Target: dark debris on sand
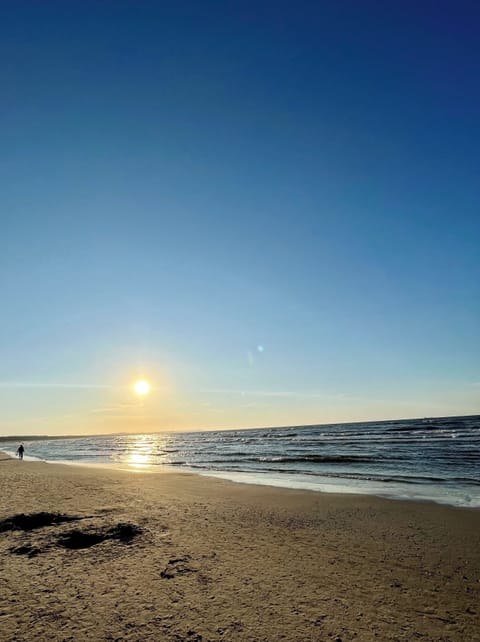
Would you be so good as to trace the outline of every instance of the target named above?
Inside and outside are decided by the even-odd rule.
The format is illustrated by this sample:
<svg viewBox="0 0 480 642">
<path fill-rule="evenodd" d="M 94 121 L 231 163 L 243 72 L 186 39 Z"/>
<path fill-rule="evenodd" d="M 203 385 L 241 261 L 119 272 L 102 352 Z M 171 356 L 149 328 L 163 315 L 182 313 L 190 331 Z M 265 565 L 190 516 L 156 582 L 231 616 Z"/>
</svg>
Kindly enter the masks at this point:
<svg viewBox="0 0 480 642">
<path fill-rule="evenodd" d="M 76 529 L 59 534 L 53 543 L 59 546 L 69 549 L 82 549 L 89 548 L 106 540 L 115 540 L 127 544 L 135 537 L 144 531 L 140 527 L 132 523 L 120 522 L 113 526 L 93 529 L 93 527 L 83 531 Z M 0 520 L 0 533 L 20 531 L 27 532 L 43 528 L 81 520 L 86 518 L 58 513 L 40 512 L 29 514 L 19 514 Z M 32 558 L 45 550 L 30 544 L 24 544 L 8 549 L 12 554 L 25 556 Z"/>
<path fill-rule="evenodd" d="M 25 555 L 30 558 L 37 555 L 42 551 L 38 548 L 30 545 L 21 546 L 10 548 L 10 552 L 17 555 Z"/>
<path fill-rule="evenodd" d="M 117 540 L 123 543 L 129 543 L 135 537 L 143 532 L 141 528 L 134 524 L 128 523 L 120 523 L 108 529 L 99 529 L 87 531 L 81 531 L 76 529 L 60 535 L 57 540 L 57 545 L 70 549 L 83 549 L 88 548 L 107 540 Z"/>
<path fill-rule="evenodd" d="M 39 512 L 38 513 L 24 514 L 25 513 L 18 514 L 0 521 L 0 533 L 17 530 L 29 531 L 53 525 L 57 525 L 62 523 L 81 520 L 83 518 L 76 516 L 71 516 L 59 513 Z"/>
</svg>

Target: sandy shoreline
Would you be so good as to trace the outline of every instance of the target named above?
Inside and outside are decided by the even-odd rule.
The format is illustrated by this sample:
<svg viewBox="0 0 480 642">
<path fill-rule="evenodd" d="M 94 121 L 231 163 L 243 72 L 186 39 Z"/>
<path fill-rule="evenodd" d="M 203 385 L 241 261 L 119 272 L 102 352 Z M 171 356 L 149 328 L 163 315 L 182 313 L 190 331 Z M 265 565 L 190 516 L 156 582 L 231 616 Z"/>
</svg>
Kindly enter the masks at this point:
<svg viewBox="0 0 480 642">
<path fill-rule="evenodd" d="M 82 519 L 23 530 L 6 521 L 0 534 L 0 641 L 155 640 L 201 642 L 226 640 L 269 641 L 373 640 L 466 642 L 480 639 L 480 511 L 354 495 L 335 495 L 247 485 L 182 473 L 150 474 L 15 461 L 0 453 L 1 521 L 20 513 L 57 513 Z M 142 531 L 124 542 L 117 525 L 129 523 Z M 79 544 L 87 548 L 68 548 Z"/>
</svg>

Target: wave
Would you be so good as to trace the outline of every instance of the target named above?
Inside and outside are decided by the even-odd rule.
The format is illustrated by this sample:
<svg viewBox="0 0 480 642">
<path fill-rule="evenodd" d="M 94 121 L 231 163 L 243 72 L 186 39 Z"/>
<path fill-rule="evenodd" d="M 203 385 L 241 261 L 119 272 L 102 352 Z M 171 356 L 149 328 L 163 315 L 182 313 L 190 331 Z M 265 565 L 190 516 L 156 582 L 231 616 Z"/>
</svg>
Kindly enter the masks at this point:
<svg viewBox="0 0 480 642">
<path fill-rule="evenodd" d="M 377 461 L 377 457 L 362 455 L 321 455 L 314 454 L 310 455 L 262 457 L 251 459 L 249 461 L 264 462 L 287 463 L 300 463 L 304 462 L 315 463 L 371 463 Z"/>
<path fill-rule="evenodd" d="M 389 475 L 355 472 L 357 473 L 341 472 L 337 473 L 329 471 L 301 471 L 300 476 L 298 469 L 290 469 L 270 467 L 262 467 L 261 469 L 244 467 L 240 464 L 236 465 L 227 465 L 223 467 L 212 466 L 210 462 L 201 463 L 187 462 L 176 462 L 176 465 L 183 466 L 189 470 L 191 469 L 209 471 L 218 473 L 227 472 L 239 472 L 254 475 L 263 475 L 267 473 L 273 473 L 282 477 L 290 475 L 297 477 L 312 477 L 339 480 L 337 481 L 346 480 L 370 482 L 376 482 L 388 484 L 397 483 L 412 485 L 429 485 L 433 484 L 439 486 L 480 486 L 480 481 L 469 477 L 442 478 L 437 476 L 399 475 Z"/>
<path fill-rule="evenodd" d="M 442 432 L 449 433 L 456 430 L 461 426 L 461 430 L 469 432 L 480 431 L 480 425 L 465 426 L 464 424 L 456 423 L 454 424 L 441 424 L 437 425 L 431 424 L 424 424 L 413 426 L 395 426 L 386 429 L 385 433 L 408 432 L 416 433 L 423 432 L 427 433 L 436 432 Z"/>
</svg>

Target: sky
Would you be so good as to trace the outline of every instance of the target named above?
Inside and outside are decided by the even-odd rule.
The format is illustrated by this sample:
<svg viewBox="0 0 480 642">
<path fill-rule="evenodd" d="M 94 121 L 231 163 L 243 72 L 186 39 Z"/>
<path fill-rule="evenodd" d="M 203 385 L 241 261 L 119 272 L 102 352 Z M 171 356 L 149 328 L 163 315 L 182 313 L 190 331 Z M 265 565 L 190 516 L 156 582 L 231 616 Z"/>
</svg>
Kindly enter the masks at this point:
<svg viewBox="0 0 480 642">
<path fill-rule="evenodd" d="M 480 413 L 480 83 L 480 9 L 477 2 L 265 1 L 16 1 L 3 2 L 0 29 L 0 434 L 76 434 L 258 427 Z M 146 378 L 153 388 L 147 397 L 133 395 L 132 382 Z"/>
</svg>

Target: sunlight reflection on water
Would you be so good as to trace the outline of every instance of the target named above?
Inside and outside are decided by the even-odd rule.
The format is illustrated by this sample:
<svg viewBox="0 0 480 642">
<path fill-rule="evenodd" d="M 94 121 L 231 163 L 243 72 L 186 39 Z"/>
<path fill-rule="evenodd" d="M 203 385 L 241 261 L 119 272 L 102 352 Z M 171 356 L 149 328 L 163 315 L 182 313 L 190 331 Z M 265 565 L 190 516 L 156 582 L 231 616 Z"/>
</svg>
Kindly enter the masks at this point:
<svg viewBox="0 0 480 642">
<path fill-rule="evenodd" d="M 153 456 L 152 439 L 147 437 L 142 436 L 142 437 L 134 439 L 130 445 L 126 453 L 126 462 L 130 467 L 139 468 L 145 468 L 153 464 Z"/>
</svg>

